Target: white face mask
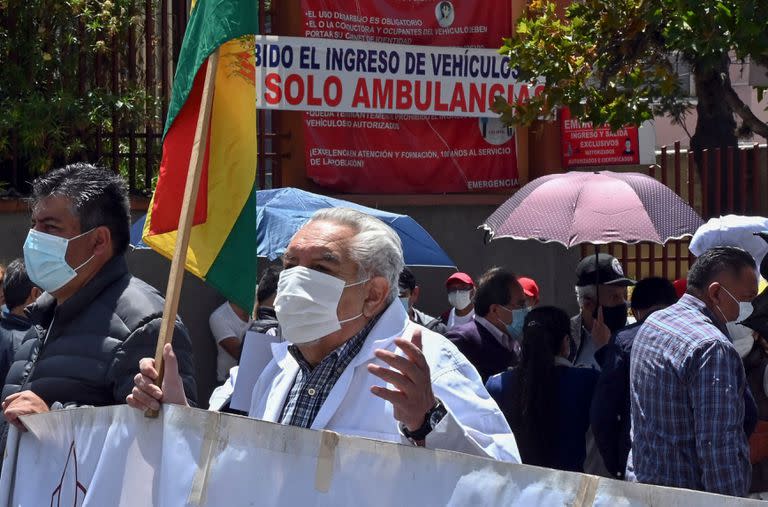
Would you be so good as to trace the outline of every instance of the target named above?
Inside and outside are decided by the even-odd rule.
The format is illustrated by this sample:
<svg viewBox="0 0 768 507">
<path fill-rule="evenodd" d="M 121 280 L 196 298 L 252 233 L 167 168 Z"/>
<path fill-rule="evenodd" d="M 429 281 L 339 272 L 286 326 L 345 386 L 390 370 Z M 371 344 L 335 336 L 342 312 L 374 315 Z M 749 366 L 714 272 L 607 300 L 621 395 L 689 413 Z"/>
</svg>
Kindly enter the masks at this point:
<svg viewBox="0 0 768 507">
<path fill-rule="evenodd" d="M 64 238 L 30 229 L 23 247 L 25 266 L 29 277 L 33 284 L 50 293 L 60 289 L 77 276 L 77 271 L 93 259 L 93 255 L 79 266 L 73 268 L 65 261 L 69 242 L 87 234 L 94 230 L 94 228 L 70 239 Z"/>
<path fill-rule="evenodd" d="M 448 298 L 449 304 L 458 310 L 463 310 L 468 307 L 471 303 L 471 290 L 458 290 L 456 291 L 452 291 L 448 293 Z"/>
<path fill-rule="evenodd" d="M 753 307 L 751 302 L 743 302 L 738 300 L 724 287 L 722 287 L 725 292 L 739 305 L 739 314 L 737 318 L 733 321 L 729 321 L 726 319 L 727 323 L 730 322 L 740 323 L 750 317 L 753 311 Z M 725 316 L 720 308 L 718 307 L 722 316 L 725 320 Z"/>
<path fill-rule="evenodd" d="M 297 266 L 280 272 L 274 307 L 282 337 L 290 343 L 301 344 L 312 342 L 341 329 L 341 324 L 354 320 L 362 316 L 362 312 L 356 316 L 339 321 L 337 314 L 337 308 L 344 288 L 364 284 L 368 279 L 348 285 L 341 279 L 301 266 Z"/>
<path fill-rule="evenodd" d="M 734 347 L 742 359 L 746 357 L 752 349 L 755 343 L 752 330 L 749 328 L 740 324 L 730 322 L 726 324 L 728 332 L 733 342 Z"/>
</svg>

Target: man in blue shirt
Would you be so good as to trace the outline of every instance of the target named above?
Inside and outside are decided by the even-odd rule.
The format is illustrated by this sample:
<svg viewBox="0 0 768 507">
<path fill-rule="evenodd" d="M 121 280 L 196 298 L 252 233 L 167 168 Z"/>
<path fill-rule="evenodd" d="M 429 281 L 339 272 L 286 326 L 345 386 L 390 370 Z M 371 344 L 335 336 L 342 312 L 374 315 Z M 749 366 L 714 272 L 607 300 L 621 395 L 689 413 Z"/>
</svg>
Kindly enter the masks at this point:
<svg viewBox="0 0 768 507">
<path fill-rule="evenodd" d="M 687 293 L 675 304 L 648 317 L 635 338 L 631 353 L 630 388 L 633 441 L 627 475 L 645 483 L 698 490 L 737 496 L 747 495 L 751 474 L 748 443 L 744 427 L 745 405 L 755 403 L 748 392 L 743 364 L 727 333 L 726 323 L 744 321 L 752 310 L 751 300 L 757 295 L 757 273 L 754 259 L 745 251 L 735 247 L 718 247 L 707 251 L 699 257 L 689 271 Z"/>
</svg>

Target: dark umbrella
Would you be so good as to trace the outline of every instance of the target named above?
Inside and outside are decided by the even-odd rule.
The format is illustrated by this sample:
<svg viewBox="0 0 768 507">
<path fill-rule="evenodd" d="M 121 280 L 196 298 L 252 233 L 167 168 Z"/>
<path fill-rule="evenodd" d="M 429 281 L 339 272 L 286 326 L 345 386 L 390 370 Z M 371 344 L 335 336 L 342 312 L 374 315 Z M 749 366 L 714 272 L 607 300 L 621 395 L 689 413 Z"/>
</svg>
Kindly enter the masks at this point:
<svg viewBox="0 0 768 507">
<path fill-rule="evenodd" d="M 527 184 L 497 209 L 480 227 L 486 230 L 490 241 L 501 238 L 534 239 L 544 242 L 557 242 L 569 247 L 585 243 L 597 245 L 615 242 L 632 243 L 647 241 L 663 244 L 670 240 L 692 235 L 703 223 L 701 217 L 674 192 L 654 178 L 640 173 L 617 173 L 609 171 L 572 172 L 541 177 Z"/>
</svg>

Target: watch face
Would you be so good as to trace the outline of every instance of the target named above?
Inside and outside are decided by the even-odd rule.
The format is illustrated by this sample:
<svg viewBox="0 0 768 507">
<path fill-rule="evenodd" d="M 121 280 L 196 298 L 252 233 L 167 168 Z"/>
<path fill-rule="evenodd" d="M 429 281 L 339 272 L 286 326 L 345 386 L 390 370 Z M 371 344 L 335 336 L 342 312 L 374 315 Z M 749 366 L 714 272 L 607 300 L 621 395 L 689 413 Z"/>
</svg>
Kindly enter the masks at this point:
<svg viewBox="0 0 768 507">
<path fill-rule="evenodd" d="M 446 414 L 446 410 L 442 404 L 439 404 L 432 410 L 429 419 L 430 428 L 434 429 L 440 422 Z"/>
</svg>

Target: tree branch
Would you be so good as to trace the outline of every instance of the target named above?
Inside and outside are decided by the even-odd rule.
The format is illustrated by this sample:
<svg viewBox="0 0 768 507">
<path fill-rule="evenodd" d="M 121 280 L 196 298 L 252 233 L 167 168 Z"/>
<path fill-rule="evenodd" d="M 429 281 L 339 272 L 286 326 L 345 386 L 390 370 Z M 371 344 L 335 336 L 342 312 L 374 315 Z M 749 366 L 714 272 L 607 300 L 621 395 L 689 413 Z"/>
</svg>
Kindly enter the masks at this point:
<svg viewBox="0 0 768 507">
<path fill-rule="evenodd" d="M 754 133 L 764 138 L 768 139 L 768 124 L 760 120 L 740 98 L 732 86 L 729 75 L 725 72 L 723 82 L 724 97 L 725 101 L 742 120 L 745 125 Z"/>
</svg>

